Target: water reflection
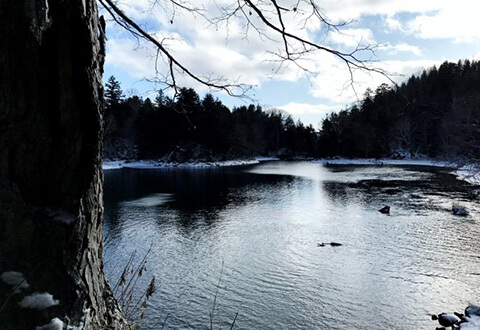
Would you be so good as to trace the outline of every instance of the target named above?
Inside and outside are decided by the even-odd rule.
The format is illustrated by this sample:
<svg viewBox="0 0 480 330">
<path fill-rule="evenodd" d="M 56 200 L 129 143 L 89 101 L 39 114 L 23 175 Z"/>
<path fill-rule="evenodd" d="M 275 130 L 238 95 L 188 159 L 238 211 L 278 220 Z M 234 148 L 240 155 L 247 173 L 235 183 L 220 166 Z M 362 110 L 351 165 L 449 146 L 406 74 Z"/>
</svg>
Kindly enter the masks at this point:
<svg viewBox="0 0 480 330">
<path fill-rule="evenodd" d="M 470 302 L 475 301 L 480 280 L 480 254 L 479 231 L 476 217 L 480 210 L 477 204 L 466 199 L 465 188 L 452 176 L 437 170 L 409 167 L 373 167 L 325 166 L 304 162 L 273 162 L 248 167 L 194 170 L 130 170 L 110 171 L 105 173 L 106 232 L 112 237 L 105 251 L 107 272 L 113 277 L 120 271 L 111 265 L 124 263 L 134 249 L 145 251 L 153 242 L 153 251 L 148 273 L 157 276 L 159 291 L 151 302 L 154 310 L 142 322 L 142 327 L 156 329 L 169 314 L 166 329 L 203 329 L 209 326 L 209 313 L 223 264 L 223 274 L 216 307 L 215 327 L 228 328 L 236 312 L 240 312 L 235 327 L 242 329 L 286 329 L 297 328 L 360 329 L 435 328 L 427 315 L 434 312 L 460 310 Z M 464 219 L 453 216 L 450 212 L 452 201 L 461 202 L 470 209 L 472 215 Z M 342 241 L 342 248 L 317 247 L 317 242 Z M 392 207 L 390 216 L 377 212 L 384 204 Z"/>
</svg>

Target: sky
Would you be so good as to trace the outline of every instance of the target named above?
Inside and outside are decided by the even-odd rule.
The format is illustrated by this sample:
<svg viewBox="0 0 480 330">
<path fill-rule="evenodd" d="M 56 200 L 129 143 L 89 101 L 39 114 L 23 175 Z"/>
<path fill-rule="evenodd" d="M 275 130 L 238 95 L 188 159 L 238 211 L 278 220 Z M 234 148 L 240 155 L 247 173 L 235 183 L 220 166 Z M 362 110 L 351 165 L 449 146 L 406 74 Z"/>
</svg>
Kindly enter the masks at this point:
<svg viewBox="0 0 480 330">
<path fill-rule="evenodd" d="M 233 11 L 236 0 L 179 0 L 187 6 L 201 9 L 199 13 L 173 8 L 169 0 L 119 0 L 118 4 L 124 12 L 160 41 L 177 60 L 198 76 L 224 77 L 253 86 L 249 94 L 250 99 L 238 99 L 221 92 L 211 93 L 230 108 L 255 102 L 265 108 L 277 108 L 286 111 L 296 119 L 317 128 L 328 113 L 344 109 L 361 98 L 367 88 L 374 90 L 382 83 L 403 82 L 411 75 L 443 62 L 464 59 L 480 59 L 480 0 L 320 0 L 316 2 L 331 23 L 348 22 L 337 31 L 327 32 L 325 24 L 313 19 L 307 21 L 309 8 L 303 0 L 293 12 L 297 0 L 276 0 L 279 5 L 289 10 L 284 12 L 282 21 L 289 32 L 331 49 L 352 53 L 358 46 L 376 45 L 374 52 L 356 52 L 360 59 L 369 61 L 369 65 L 389 73 L 388 77 L 359 70 L 354 71 L 352 87 L 348 68 L 342 60 L 324 51 L 307 54 L 293 64 L 279 66 L 275 53 L 282 49 L 283 41 L 277 34 L 264 28 L 255 12 L 248 9 L 244 12 L 261 33 L 246 24 L 245 18 L 238 12 L 227 20 L 213 20 Z M 104 80 L 113 75 L 120 81 L 125 96 L 136 94 L 153 99 L 163 84 L 151 82 L 168 74 L 168 63 L 161 57 L 157 58 L 155 49 L 148 43 L 141 42 L 107 18 L 108 14 L 101 10 L 107 19 L 107 49 Z M 175 76 L 178 86 L 192 87 L 202 96 L 211 90 L 178 72 Z M 281 26 L 268 0 L 256 0 L 267 18 L 276 25 Z"/>
</svg>

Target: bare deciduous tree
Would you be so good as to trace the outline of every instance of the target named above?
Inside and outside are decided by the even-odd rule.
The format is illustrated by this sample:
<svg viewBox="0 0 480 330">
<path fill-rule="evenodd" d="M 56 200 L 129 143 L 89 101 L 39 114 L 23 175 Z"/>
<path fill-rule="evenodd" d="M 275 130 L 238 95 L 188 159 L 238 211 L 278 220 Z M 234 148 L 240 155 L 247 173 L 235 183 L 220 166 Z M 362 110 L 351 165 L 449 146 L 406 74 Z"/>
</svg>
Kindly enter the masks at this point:
<svg viewBox="0 0 480 330">
<path fill-rule="evenodd" d="M 278 75 L 287 65 L 293 65 L 302 73 L 308 75 L 316 74 L 306 63 L 313 61 L 319 53 L 330 54 L 343 62 L 350 75 L 347 85 L 355 91 L 354 78 L 355 71 L 359 70 L 383 75 L 388 78 L 388 73 L 373 64 L 372 59 L 375 55 L 375 51 L 380 45 L 360 42 L 351 50 L 345 51 L 331 47 L 323 43 L 331 32 L 342 33 L 342 28 L 352 22 L 348 21 L 332 22 L 315 0 L 280 1 L 276 0 L 233 0 L 229 3 L 215 4 L 217 11 L 211 14 L 205 6 L 197 6 L 194 1 L 168 0 L 152 0 L 151 7 L 152 14 L 160 12 L 169 16 L 171 24 L 179 13 L 188 13 L 203 20 L 218 30 L 226 31 L 227 39 L 232 21 L 240 25 L 245 39 L 249 38 L 252 34 L 256 34 L 260 39 L 278 44 L 277 48 L 273 50 L 266 49 L 274 66 L 273 72 Z M 128 31 L 140 41 L 145 41 L 154 45 L 156 49 L 156 64 L 160 58 L 166 63 L 166 72 L 157 69 L 156 81 L 160 81 L 170 88 L 177 90 L 177 75 L 182 74 L 187 76 L 194 81 L 202 84 L 214 90 L 223 91 L 232 96 L 244 97 L 252 86 L 242 83 L 238 78 L 217 76 L 203 73 L 188 67 L 178 59 L 174 51 L 168 47 L 168 38 L 159 39 L 132 19 L 122 10 L 121 5 L 113 0 L 98 0 L 115 22 Z M 312 36 L 305 32 L 309 27 L 316 26 L 323 36 Z"/>
</svg>

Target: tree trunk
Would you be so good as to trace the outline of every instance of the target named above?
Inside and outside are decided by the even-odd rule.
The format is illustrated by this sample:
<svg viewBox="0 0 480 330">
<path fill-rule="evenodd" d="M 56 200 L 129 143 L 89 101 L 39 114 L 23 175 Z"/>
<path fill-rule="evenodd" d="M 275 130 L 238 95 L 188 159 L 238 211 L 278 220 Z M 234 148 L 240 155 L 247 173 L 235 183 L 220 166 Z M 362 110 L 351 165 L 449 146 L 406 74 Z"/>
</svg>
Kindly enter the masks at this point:
<svg viewBox="0 0 480 330">
<path fill-rule="evenodd" d="M 101 36 L 96 4 L 94 0 L 5 0 L 0 2 L 0 329 L 30 329 L 50 323 L 56 317 L 66 325 L 77 326 L 83 324 L 85 329 L 126 328 L 127 324 L 117 306 L 103 274 L 102 218 L 103 208 L 102 194 L 101 145 L 103 106 L 102 70 L 103 56 Z M 47 293 L 53 295 L 53 299 L 34 302 L 25 298 L 36 293 Z M 12 271 L 22 273 L 25 279 L 23 285 L 8 278 Z"/>
</svg>

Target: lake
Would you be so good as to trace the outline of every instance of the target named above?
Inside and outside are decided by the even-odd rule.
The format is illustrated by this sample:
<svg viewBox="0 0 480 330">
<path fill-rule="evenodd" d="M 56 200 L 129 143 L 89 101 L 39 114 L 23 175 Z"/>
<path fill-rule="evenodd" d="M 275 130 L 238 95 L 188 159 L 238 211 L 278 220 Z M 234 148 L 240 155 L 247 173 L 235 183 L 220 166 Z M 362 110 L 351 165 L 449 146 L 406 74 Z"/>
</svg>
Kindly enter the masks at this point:
<svg viewBox="0 0 480 330">
<path fill-rule="evenodd" d="M 237 313 L 235 329 L 436 329 L 429 315 L 444 312 L 462 311 L 470 303 L 478 302 L 480 282 L 480 230 L 477 217 L 480 213 L 479 202 L 467 199 L 466 186 L 445 170 L 425 167 L 403 166 L 329 166 L 307 162 L 265 162 L 249 166 L 199 169 L 111 170 L 105 172 L 105 270 L 112 283 L 116 282 L 134 250 L 139 259 L 151 248 L 145 274 L 139 278 L 138 287 L 145 288 L 154 274 L 157 290 L 151 299 L 144 318 L 137 322 L 146 329 L 210 329 L 210 311 L 215 302 L 213 325 L 215 329 L 229 329 Z M 468 217 L 452 216 L 451 209 L 453 202 L 460 203 L 470 210 Z M 385 204 L 391 207 L 390 216 L 377 211 Z M 342 246 L 317 246 L 323 242 L 340 242 Z"/>
</svg>

